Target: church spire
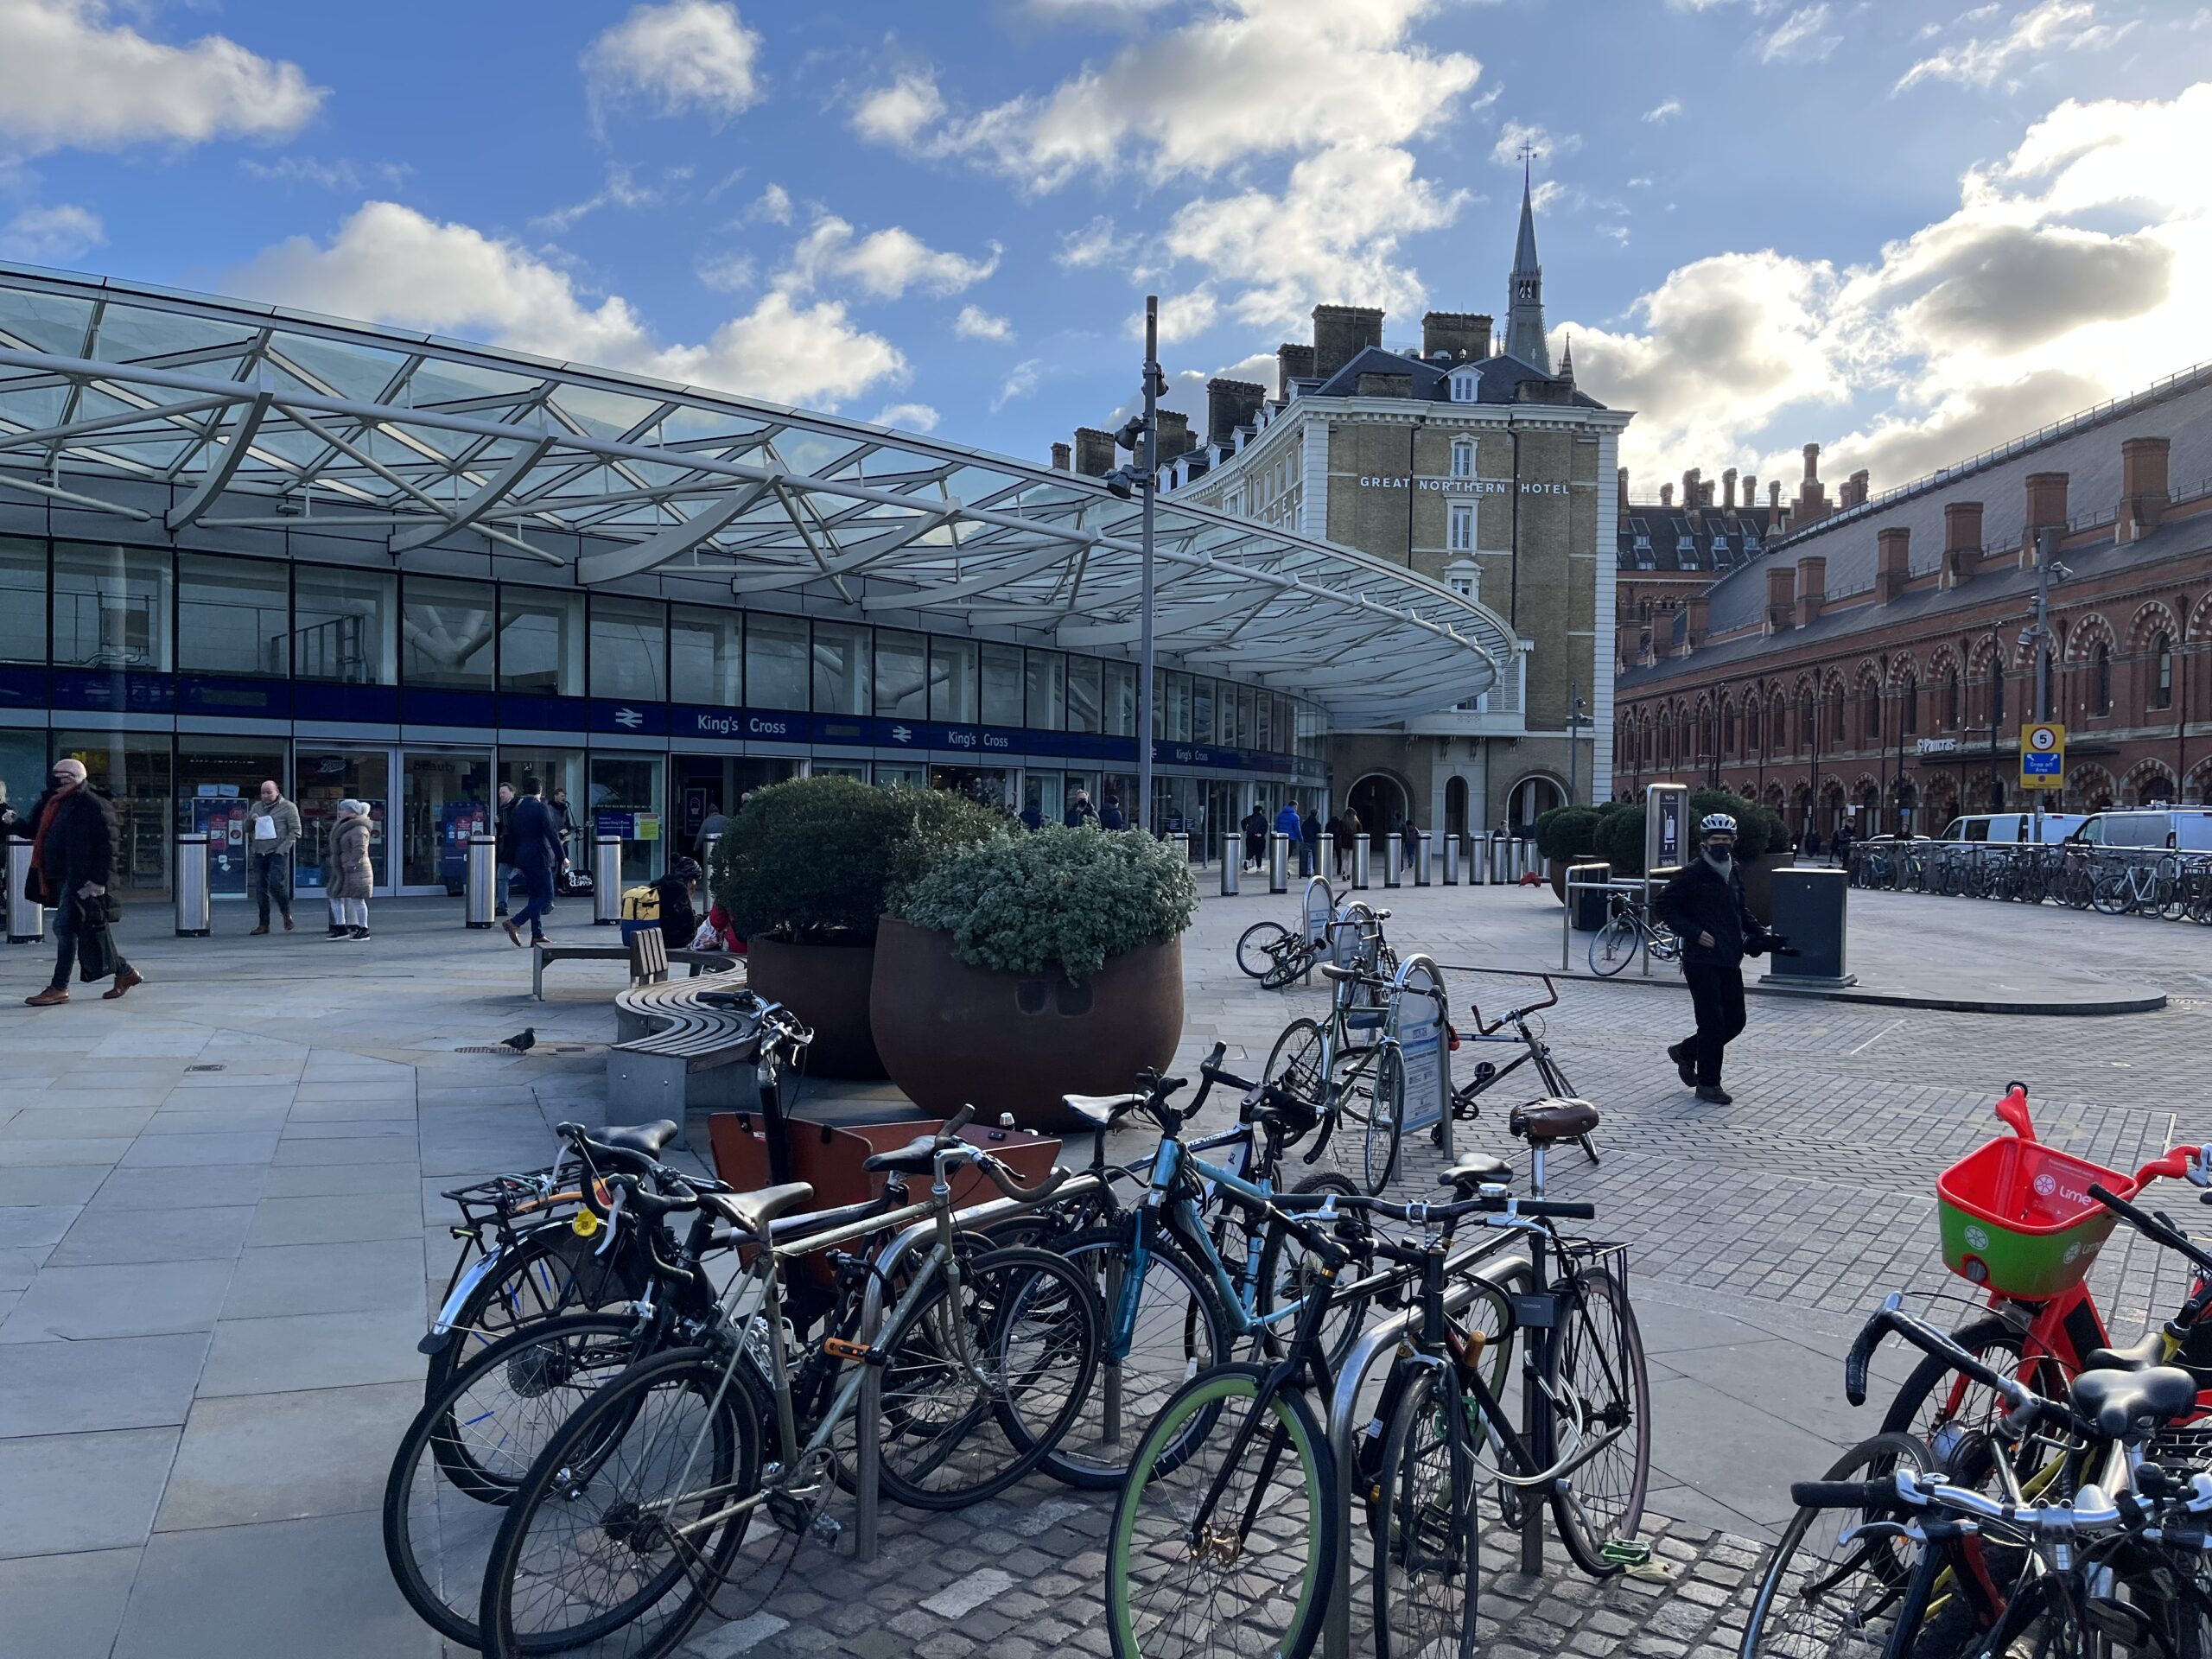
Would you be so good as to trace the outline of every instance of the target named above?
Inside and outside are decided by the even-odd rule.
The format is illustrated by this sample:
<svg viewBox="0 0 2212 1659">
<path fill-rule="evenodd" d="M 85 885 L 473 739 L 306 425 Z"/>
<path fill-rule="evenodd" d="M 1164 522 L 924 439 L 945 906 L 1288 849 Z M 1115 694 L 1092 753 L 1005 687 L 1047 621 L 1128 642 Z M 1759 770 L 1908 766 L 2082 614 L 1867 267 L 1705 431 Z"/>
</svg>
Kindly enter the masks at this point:
<svg viewBox="0 0 2212 1659">
<path fill-rule="evenodd" d="M 1541 267 L 1537 257 L 1533 213 L 1531 148 L 1523 146 L 1524 185 L 1514 266 L 1509 282 L 1509 315 L 1505 350 L 1510 354 L 1548 373 L 1550 369 L 1541 305 Z"/>
</svg>

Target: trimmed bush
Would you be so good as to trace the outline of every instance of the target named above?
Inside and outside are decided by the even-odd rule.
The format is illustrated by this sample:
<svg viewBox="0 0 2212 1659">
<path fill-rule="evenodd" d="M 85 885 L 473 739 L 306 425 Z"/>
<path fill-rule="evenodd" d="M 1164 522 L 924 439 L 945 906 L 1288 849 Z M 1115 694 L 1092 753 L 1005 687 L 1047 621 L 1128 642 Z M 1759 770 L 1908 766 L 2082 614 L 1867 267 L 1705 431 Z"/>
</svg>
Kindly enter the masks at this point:
<svg viewBox="0 0 2212 1659">
<path fill-rule="evenodd" d="M 1594 837 L 1600 815 L 1594 808 L 1578 806 L 1555 808 L 1538 816 L 1535 826 L 1538 851 L 1544 858 L 1565 864 L 1587 859 L 1598 850 Z"/>
<path fill-rule="evenodd" d="M 1643 805 L 1633 803 L 1617 804 L 1621 810 L 1601 813 L 1595 831 L 1595 850 L 1598 856 L 1611 865 L 1615 877 L 1643 875 L 1647 813 Z"/>
<path fill-rule="evenodd" d="M 1689 829 L 1694 842 L 1698 825 L 1709 812 L 1726 812 L 1737 819 L 1737 857 L 1748 861 L 1771 851 L 1786 850 L 1789 842 L 1786 829 L 1778 815 L 1746 798 L 1726 791 L 1705 790 L 1694 791 L 1689 799 Z"/>
<path fill-rule="evenodd" d="M 1187 860 L 1149 834 L 1109 834 L 1087 825 L 1072 829 L 1050 825 L 1018 840 L 996 840 L 949 855 L 911 885 L 893 912 L 915 926 L 950 934 L 956 957 L 972 965 L 1024 975 L 1058 970 L 1077 983 L 1098 971 L 1109 959 L 1145 944 L 1179 936 L 1196 914 L 1197 888 Z"/>
</svg>

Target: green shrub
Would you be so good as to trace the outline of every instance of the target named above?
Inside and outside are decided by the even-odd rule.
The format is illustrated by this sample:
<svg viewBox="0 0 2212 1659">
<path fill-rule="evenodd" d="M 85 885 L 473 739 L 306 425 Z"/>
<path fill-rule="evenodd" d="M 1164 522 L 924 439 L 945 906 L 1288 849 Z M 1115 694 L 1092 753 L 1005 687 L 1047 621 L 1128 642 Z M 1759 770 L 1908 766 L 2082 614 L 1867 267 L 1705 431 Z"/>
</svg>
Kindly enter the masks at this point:
<svg viewBox="0 0 2212 1659">
<path fill-rule="evenodd" d="M 1008 835 L 1007 822 L 988 808 L 942 791 L 875 788 L 849 778 L 826 775 L 783 782 L 756 791 L 728 824 L 715 852 L 709 885 L 741 938 L 767 935 L 802 942 L 865 944 L 874 940 L 877 922 L 911 883 L 942 856 Z"/>
<path fill-rule="evenodd" d="M 912 883 L 893 912 L 918 927 L 951 934 L 955 955 L 972 965 L 1029 975 L 1057 969 L 1077 983 L 1098 971 L 1109 959 L 1148 943 L 1179 936 L 1193 919 L 1198 895 L 1187 859 L 1147 834 L 1109 834 L 1096 829 L 1050 826 L 1017 840 L 1000 840 L 952 854 Z"/>
<path fill-rule="evenodd" d="M 1581 806 L 1567 806 L 1553 809 L 1538 816 L 1535 826 L 1538 850 L 1541 857 L 1564 864 L 1587 859 L 1596 852 L 1595 834 L 1599 817 L 1596 809 Z"/>
<path fill-rule="evenodd" d="M 1615 876 L 1643 875 L 1647 815 L 1643 805 L 1633 803 L 1618 804 L 1622 810 L 1601 814 L 1595 832 L 1596 855 L 1610 865 Z"/>
<path fill-rule="evenodd" d="M 1787 833 L 1778 815 L 1745 797 L 1720 790 L 1694 791 L 1689 799 L 1689 827 L 1694 845 L 1697 838 L 1697 827 L 1709 812 L 1726 812 L 1738 821 L 1736 856 L 1747 860 L 1758 858 L 1766 852 L 1787 847 Z"/>
</svg>

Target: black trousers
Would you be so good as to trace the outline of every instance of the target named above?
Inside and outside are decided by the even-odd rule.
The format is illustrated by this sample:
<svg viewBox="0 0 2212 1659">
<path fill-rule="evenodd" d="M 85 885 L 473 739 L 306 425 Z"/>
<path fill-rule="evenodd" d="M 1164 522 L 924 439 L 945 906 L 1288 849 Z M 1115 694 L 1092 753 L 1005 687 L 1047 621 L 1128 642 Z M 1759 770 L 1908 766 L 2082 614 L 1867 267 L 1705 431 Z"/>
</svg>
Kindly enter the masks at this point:
<svg viewBox="0 0 2212 1659">
<path fill-rule="evenodd" d="M 79 968 L 78 933 L 80 924 L 77 901 L 66 894 L 52 912 L 52 925 L 56 945 L 56 963 L 51 988 L 66 989 Z M 118 977 L 132 970 L 118 950 L 115 958 L 115 974 Z"/>
<path fill-rule="evenodd" d="M 1682 970 L 1692 994 L 1696 1020 L 1696 1032 L 1682 1045 L 1694 1058 L 1697 1082 L 1700 1086 L 1718 1086 L 1720 1083 L 1725 1046 L 1745 1028 L 1746 1017 L 1741 968 L 1685 964 Z"/>
</svg>

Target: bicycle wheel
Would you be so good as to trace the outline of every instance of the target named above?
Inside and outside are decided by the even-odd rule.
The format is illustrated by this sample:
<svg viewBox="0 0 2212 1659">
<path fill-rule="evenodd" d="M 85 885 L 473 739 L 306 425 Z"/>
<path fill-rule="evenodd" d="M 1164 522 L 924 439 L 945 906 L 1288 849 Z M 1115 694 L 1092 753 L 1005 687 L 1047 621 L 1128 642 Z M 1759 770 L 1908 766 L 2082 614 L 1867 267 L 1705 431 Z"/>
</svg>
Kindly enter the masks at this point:
<svg viewBox="0 0 2212 1659">
<path fill-rule="evenodd" d="M 1592 971 L 1601 976 L 1612 976 L 1634 960 L 1641 942 L 1641 932 L 1631 916 L 1624 912 L 1614 914 L 1592 938 L 1587 953 Z"/>
<path fill-rule="evenodd" d="M 1739 1659 L 1878 1659 L 1889 1649 L 1923 1547 L 1906 1538 L 1885 1536 L 1841 1542 L 1840 1534 L 1869 1518 L 1863 1509 L 1798 1509 L 1770 1556 L 1750 1613 Z M 1823 1478 L 1838 1481 L 1877 1479 L 1902 1467 L 1919 1471 L 1932 1466 L 1926 1451 L 1909 1435 L 1885 1433 L 1857 1445 L 1830 1466 Z M 1897 1650 L 1910 1651 L 1912 1632 L 1904 1632 Z"/>
<path fill-rule="evenodd" d="M 1196 1375 L 1229 1359 L 1233 1338 L 1229 1319 L 1208 1276 L 1169 1241 L 1157 1238 L 1150 1247 L 1141 1280 L 1131 1283 L 1130 1237 L 1125 1225 L 1093 1229 L 1056 1244 L 1053 1251 L 1074 1265 L 1101 1302 L 1105 1321 L 1104 1374 L 1058 1442 L 1039 1459 L 1039 1470 L 1078 1490 L 1117 1488 L 1126 1478 L 1137 1436 L 1173 1393 Z M 1192 1418 L 1186 1442 L 1162 1448 L 1163 1466 L 1179 1460 L 1211 1426 L 1211 1417 Z"/>
<path fill-rule="evenodd" d="M 1288 1024 L 1274 1044 L 1262 1073 L 1262 1082 L 1278 1087 L 1319 1116 L 1326 1109 L 1325 1038 L 1318 1021 L 1303 1017 Z"/>
<path fill-rule="evenodd" d="M 1301 1300 L 1319 1283 L 1314 1263 L 1300 1240 L 1278 1223 L 1270 1223 L 1262 1249 L 1255 1296 L 1255 1311 L 1264 1318 Z M 1333 1376 L 1363 1330 L 1372 1299 L 1367 1294 L 1333 1295 L 1318 1344 Z M 1357 1183 L 1344 1174 L 1328 1171 L 1306 1177 L 1289 1190 L 1300 1194 L 1332 1192 L 1347 1198 L 1358 1193 Z M 1338 1284 L 1347 1284 L 1362 1275 L 1363 1268 L 1357 1257 L 1340 1272 Z"/>
<path fill-rule="evenodd" d="M 1275 921 L 1262 921 L 1247 929 L 1239 938 L 1236 949 L 1236 959 L 1239 969 L 1249 976 L 1257 979 L 1263 977 L 1278 959 L 1278 945 L 1289 938 L 1289 931 Z"/>
<path fill-rule="evenodd" d="M 1314 957 L 1307 945 L 1296 936 L 1287 935 L 1276 944 L 1274 960 L 1259 979 L 1262 988 L 1282 989 L 1297 982 L 1309 971 Z"/>
<path fill-rule="evenodd" d="M 1961 1375 L 1939 1357 L 1930 1355 L 1921 1358 L 1886 1409 L 1880 1426 L 1885 1433 L 1909 1434 L 1928 1448 L 1939 1463 L 1952 1463 L 1967 1436 L 1989 1436 L 2004 1408 L 1993 1391 Z M 1975 1321 L 1951 1333 L 1955 1343 L 2001 1374 L 2013 1376 L 2047 1397 L 2065 1399 L 2068 1378 L 2055 1357 L 2034 1344 L 2009 1320 L 1993 1317 Z"/>
<path fill-rule="evenodd" d="M 2107 874 L 2095 880 L 2091 890 L 2091 902 L 2101 914 L 2120 915 L 2133 908 L 2136 900 L 2133 888 L 2125 877 L 2115 874 Z"/>
<path fill-rule="evenodd" d="M 1314 1409 L 1301 1394 L 1286 1389 L 1261 1403 L 1262 1368 L 1236 1364 L 1196 1377 L 1170 1401 L 1137 1448 L 1109 1535 L 1105 1602 L 1115 1659 L 1206 1659 L 1226 1654 L 1266 1653 L 1284 1659 L 1306 1659 L 1319 1634 L 1337 1544 L 1338 1475 Z M 1187 1435 L 1189 1420 L 1204 1413 L 1217 1421 L 1190 1456 L 1168 1467 L 1160 1454 Z M 1219 1477 L 1222 1497 L 1202 1518 L 1199 1510 Z M 1259 1419 L 1237 1450 L 1240 1432 L 1256 1412 Z"/>
<path fill-rule="evenodd" d="M 756 1511 L 721 1512 L 760 1491 L 764 1412 L 743 1369 L 703 1348 L 671 1350 L 639 1363 L 596 1394 L 547 1442 L 510 1503 L 486 1564 L 478 1622 L 486 1659 L 512 1659 L 556 1651 L 583 1651 L 594 1659 L 659 1659 L 683 1639 L 732 1562 Z"/>
<path fill-rule="evenodd" d="M 1061 1440 L 1095 1386 L 1103 1344 L 1102 1316 L 1094 1290 L 1084 1274 L 1056 1254 L 1027 1247 L 995 1250 L 962 1263 L 958 1297 L 946 1277 L 936 1278 L 880 1345 L 883 1357 L 880 1480 L 883 1494 L 908 1507 L 936 1510 L 963 1507 L 1002 1491 L 1027 1473 Z"/>
<path fill-rule="evenodd" d="M 1575 1273 L 1560 1305 L 1560 1319 L 1547 1348 L 1542 1375 L 1550 1408 L 1539 1415 L 1539 1456 L 1548 1465 L 1572 1454 L 1583 1458 L 1552 1490 L 1552 1507 L 1567 1554 L 1585 1573 L 1600 1576 L 1618 1570 L 1602 1554 L 1607 1541 L 1632 1538 L 1639 1527 L 1649 1474 L 1650 1393 L 1640 1332 L 1624 1289 L 1609 1270 L 1592 1267 Z M 1605 1441 L 1593 1454 L 1591 1441 Z"/>
<path fill-rule="evenodd" d="M 1361 1081 L 1361 1114 L 1364 1116 L 1363 1157 L 1364 1190 L 1369 1196 L 1381 1196 L 1396 1173 L 1404 1113 L 1404 1066 L 1400 1051 L 1394 1045 L 1382 1049 Z"/>
<path fill-rule="evenodd" d="M 534 1322 L 563 1314 L 627 1305 L 643 1294 L 644 1279 L 625 1236 L 619 1236 L 603 1256 L 595 1248 L 602 1241 L 579 1236 L 568 1217 L 536 1225 L 519 1235 L 456 1310 L 448 1338 L 429 1356 L 425 1382 L 426 1402 L 442 1395 L 461 1367 L 504 1337 Z"/>
<path fill-rule="evenodd" d="M 383 1533 L 388 1563 L 401 1592 L 423 1619 L 448 1640 L 476 1648 L 484 1570 L 508 1502 L 546 1443 L 597 1389 L 617 1376 L 638 1356 L 641 1331 L 635 1317 L 574 1314 L 511 1333 L 470 1360 L 412 1421 L 394 1459 L 384 1496 Z"/>
<path fill-rule="evenodd" d="M 1374 1556 L 1370 1583 L 1377 1659 L 1470 1659 L 1476 1639 L 1477 1478 L 1469 1435 L 1469 1407 L 1444 1370 L 1424 1369 L 1401 1396 L 1389 1428 L 1369 1510 Z"/>
</svg>

